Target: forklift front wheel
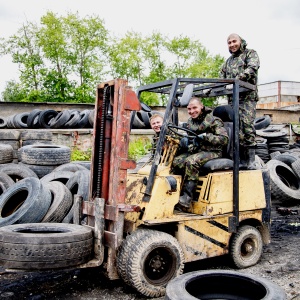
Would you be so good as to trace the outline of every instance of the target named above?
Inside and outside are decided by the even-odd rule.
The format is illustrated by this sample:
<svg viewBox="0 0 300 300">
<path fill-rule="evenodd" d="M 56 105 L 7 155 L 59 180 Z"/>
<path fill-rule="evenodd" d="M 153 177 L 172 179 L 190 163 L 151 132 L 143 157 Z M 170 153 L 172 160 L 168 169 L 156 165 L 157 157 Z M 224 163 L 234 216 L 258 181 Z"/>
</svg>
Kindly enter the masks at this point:
<svg viewBox="0 0 300 300">
<path fill-rule="evenodd" d="M 151 297 L 160 297 L 164 295 L 167 283 L 172 279 L 181 274 L 182 274 L 184 265 L 184 257 L 183 252 L 178 242 L 174 237 L 167 233 L 153 230 L 144 230 L 138 241 L 131 245 L 130 250 L 131 255 L 128 258 L 126 272 L 131 286 L 144 295 Z"/>
<path fill-rule="evenodd" d="M 251 266 L 257 264 L 261 257 L 262 253 L 263 243 L 262 238 L 260 233 L 257 229 L 253 227 L 248 225 L 244 225 L 239 228 L 237 233 L 233 237 L 231 244 L 231 256 L 235 265 L 239 268 L 246 268 Z"/>
</svg>

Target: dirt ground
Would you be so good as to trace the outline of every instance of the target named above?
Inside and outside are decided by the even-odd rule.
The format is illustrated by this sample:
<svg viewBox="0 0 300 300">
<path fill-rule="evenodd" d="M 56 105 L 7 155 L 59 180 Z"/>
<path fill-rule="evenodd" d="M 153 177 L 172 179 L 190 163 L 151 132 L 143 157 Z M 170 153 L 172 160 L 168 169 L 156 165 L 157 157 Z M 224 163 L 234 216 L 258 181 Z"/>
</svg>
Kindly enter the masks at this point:
<svg viewBox="0 0 300 300">
<path fill-rule="evenodd" d="M 13 299 L 29 299 L 33 300 L 46 299 L 73 299 L 92 300 L 96 299 L 115 300 L 141 300 L 148 299 L 135 292 L 132 288 L 125 285 L 121 280 L 111 281 L 106 278 L 101 270 L 93 268 L 93 269 L 70 270 L 50 272 L 33 272 L 13 273 L 0 268 L 0 298 Z M 250 273 L 263 277 L 272 281 L 280 286 L 285 290 L 288 300 L 300 300 L 300 206 L 290 207 L 286 215 L 277 211 L 275 206 L 272 211 L 272 231 L 271 229 L 272 240 L 270 244 L 264 248 L 263 257 L 258 265 L 239 271 L 243 273 Z M 188 264 L 185 267 L 185 272 L 198 270 L 217 269 L 234 269 L 229 256 L 222 256 Z M 162 297 L 155 300 L 162 300 Z"/>
</svg>

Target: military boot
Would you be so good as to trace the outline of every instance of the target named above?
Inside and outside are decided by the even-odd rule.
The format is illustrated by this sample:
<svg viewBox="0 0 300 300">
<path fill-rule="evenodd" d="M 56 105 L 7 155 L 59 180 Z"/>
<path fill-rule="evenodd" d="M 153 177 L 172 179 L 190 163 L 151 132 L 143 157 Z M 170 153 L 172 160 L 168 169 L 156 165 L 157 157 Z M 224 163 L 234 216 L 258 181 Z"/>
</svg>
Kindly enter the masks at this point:
<svg viewBox="0 0 300 300">
<path fill-rule="evenodd" d="M 183 194 L 184 195 L 180 196 L 179 202 L 178 204 L 186 208 L 189 208 L 192 200 L 193 198 L 194 191 L 197 185 L 197 181 L 187 181 L 184 183 L 183 190 Z"/>
<path fill-rule="evenodd" d="M 255 160 L 255 146 L 248 146 L 247 149 L 247 169 L 250 170 L 254 170 L 259 169 L 259 165 L 258 164 Z"/>
</svg>

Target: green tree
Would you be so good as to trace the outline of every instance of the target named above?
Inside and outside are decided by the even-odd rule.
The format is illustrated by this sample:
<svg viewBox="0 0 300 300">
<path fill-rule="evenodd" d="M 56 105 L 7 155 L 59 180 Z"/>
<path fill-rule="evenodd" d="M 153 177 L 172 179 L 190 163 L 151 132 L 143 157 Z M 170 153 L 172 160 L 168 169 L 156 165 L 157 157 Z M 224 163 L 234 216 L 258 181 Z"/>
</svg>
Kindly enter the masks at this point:
<svg viewBox="0 0 300 300">
<path fill-rule="evenodd" d="M 19 102 L 26 101 L 27 97 L 26 91 L 22 88 L 20 84 L 13 80 L 11 80 L 7 82 L 4 90 L 2 93 L 2 101 L 7 102 Z"/>
<path fill-rule="evenodd" d="M 11 55 L 13 63 L 17 63 L 19 67 L 20 75 L 20 82 L 18 86 L 22 91 L 22 100 L 26 101 L 28 95 L 32 92 L 37 93 L 41 90 L 42 86 L 41 84 L 42 80 L 41 72 L 45 67 L 42 54 L 41 49 L 38 44 L 38 39 L 37 35 L 38 29 L 36 24 L 28 22 L 21 27 L 16 34 L 10 37 L 6 40 L 2 39 L 0 46 L 1 51 L 1 55 Z M 9 82 L 6 87 L 8 90 L 6 95 L 10 94 L 10 89 L 17 85 L 13 82 Z"/>
</svg>

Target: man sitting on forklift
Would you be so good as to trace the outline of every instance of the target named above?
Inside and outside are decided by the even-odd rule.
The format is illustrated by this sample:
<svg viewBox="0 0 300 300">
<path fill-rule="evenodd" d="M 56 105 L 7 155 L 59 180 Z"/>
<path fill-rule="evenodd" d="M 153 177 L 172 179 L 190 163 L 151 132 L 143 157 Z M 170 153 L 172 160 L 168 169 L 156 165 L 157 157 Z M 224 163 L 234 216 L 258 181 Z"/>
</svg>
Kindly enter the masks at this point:
<svg viewBox="0 0 300 300">
<path fill-rule="evenodd" d="M 200 99 L 196 97 L 192 97 L 189 102 L 187 109 L 190 116 L 186 124 L 186 128 L 196 133 L 196 136 L 191 144 L 188 137 L 183 137 L 180 141 L 180 146 L 178 152 L 179 155 L 175 157 L 172 166 L 172 173 L 184 176 L 180 199 L 176 209 L 181 210 L 182 207 L 186 208 L 190 207 L 194 192 L 196 188 L 198 180 L 200 168 L 209 160 L 216 158 L 220 158 L 222 155 L 223 148 L 227 145 L 229 138 L 223 122 L 220 118 L 213 116 L 213 110 L 204 106 Z"/>
</svg>

